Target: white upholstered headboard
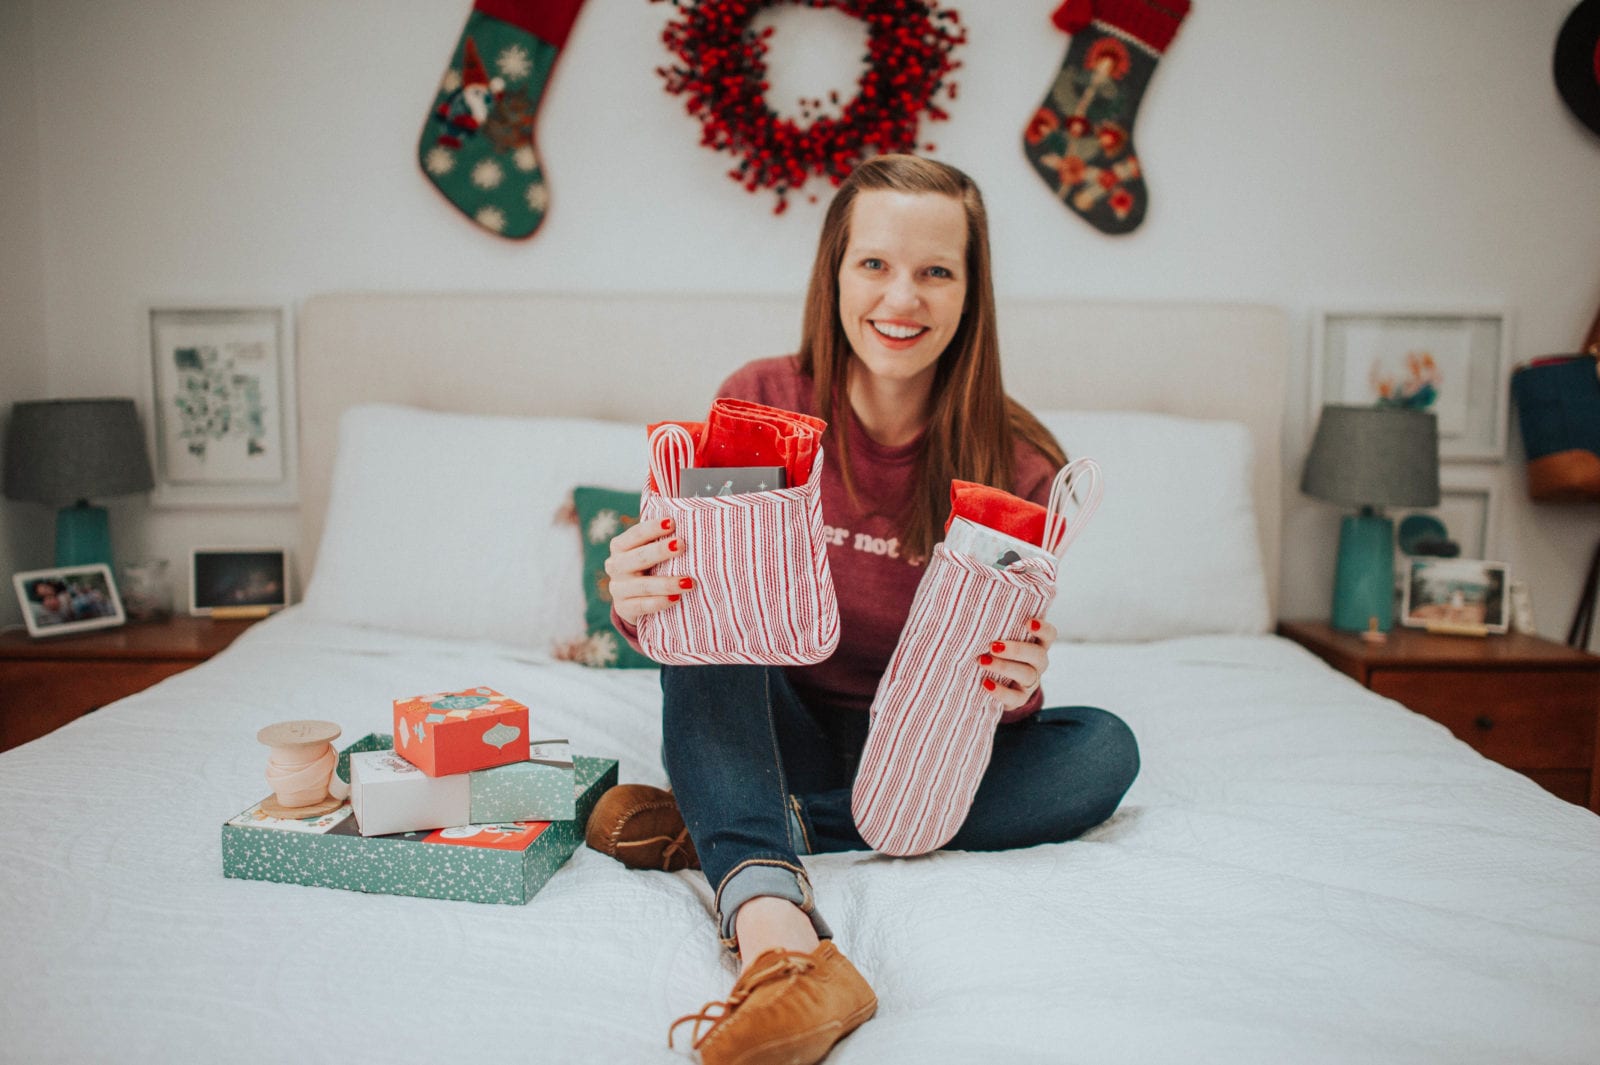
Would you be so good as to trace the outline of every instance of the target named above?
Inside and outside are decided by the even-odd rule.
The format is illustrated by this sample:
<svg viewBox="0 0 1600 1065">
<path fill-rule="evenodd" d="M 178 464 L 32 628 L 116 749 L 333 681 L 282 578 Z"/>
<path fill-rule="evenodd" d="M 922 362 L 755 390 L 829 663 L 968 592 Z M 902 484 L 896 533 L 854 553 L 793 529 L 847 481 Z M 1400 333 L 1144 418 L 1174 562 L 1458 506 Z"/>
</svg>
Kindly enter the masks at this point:
<svg viewBox="0 0 1600 1065">
<path fill-rule="evenodd" d="M 800 335 L 800 297 L 483 294 L 322 294 L 306 301 L 299 314 L 298 361 L 302 573 L 311 574 L 327 505 L 341 412 L 357 403 L 390 402 L 444 411 L 521 415 L 569 415 L 633 422 L 702 417 L 715 388 L 729 372 L 751 358 L 792 352 Z M 1032 409 L 1138 410 L 1243 422 L 1255 445 L 1254 493 L 1269 593 L 1276 607 L 1281 533 L 1281 436 L 1287 360 L 1286 317 L 1276 308 L 1227 304 L 1000 301 L 999 318 L 1006 390 Z"/>
</svg>

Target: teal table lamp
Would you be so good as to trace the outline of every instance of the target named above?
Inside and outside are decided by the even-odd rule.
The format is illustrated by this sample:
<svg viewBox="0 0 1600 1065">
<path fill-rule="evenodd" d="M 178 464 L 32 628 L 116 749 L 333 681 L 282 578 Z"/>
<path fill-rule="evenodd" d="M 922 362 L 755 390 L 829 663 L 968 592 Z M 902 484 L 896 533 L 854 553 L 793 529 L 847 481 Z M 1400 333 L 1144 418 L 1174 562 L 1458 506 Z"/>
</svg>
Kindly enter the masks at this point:
<svg viewBox="0 0 1600 1065">
<path fill-rule="evenodd" d="M 1433 413 L 1397 408 L 1324 406 L 1301 482 L 1302 493 L 1360 510 L 1342 519 L 1333 601 L 1332 626 L 1351 633 L 1365 631 L 1375 623 L 1378 631 L 1388 632 L 1394 624 L 1394 526 L 1382 512 L 1383 507 L 1432 507 L 1440 502 L 1437 422 Z"/>
<path fill-rule="evenodd" d="M 107 509 L 89 503 L 90 499 L 147 491 L 154 486 L 143 434 L 132 399 L 73 399 L 14 403 L 5 438 L 3 490 L 5 497 L 57 506 L 55 565 L 66 566 L 113 562 Z"/>
</svg>

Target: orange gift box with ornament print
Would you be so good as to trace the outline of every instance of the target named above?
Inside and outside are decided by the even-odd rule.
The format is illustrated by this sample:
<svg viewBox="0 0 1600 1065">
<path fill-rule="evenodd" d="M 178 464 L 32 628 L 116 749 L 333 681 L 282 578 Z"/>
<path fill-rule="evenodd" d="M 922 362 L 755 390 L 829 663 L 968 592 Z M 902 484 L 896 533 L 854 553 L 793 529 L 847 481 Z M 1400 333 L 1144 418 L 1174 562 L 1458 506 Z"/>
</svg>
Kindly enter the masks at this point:
<svg viewBox="0 0 1600 1065">
<path fill-rule="evenodd" d="M 430 777 L 438 777 L 524 761 L 530 757 L 528 707 L 489 687 L 479 687 L 461 691 L 425 695 L 394 701 L 394 750 Z"/>
</svg>

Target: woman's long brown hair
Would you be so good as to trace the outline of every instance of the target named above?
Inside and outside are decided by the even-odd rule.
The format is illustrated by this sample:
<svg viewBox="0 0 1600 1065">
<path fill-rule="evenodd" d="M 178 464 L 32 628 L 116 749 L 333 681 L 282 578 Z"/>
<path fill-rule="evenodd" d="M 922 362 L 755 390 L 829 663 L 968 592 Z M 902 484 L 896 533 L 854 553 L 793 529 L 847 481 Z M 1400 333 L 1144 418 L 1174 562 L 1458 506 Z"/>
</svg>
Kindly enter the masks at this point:
<svg viewBox="0 0 1600 1065">
<path fill-rule="evenodd" d="M 914 475 L 916 487 L 906 513 L 897 516 L 903 555 L 925 558 L 941 535 L 950 510 L 950 481 L 958 478 L 1014 491 L 1014 441 L 1020 437 L 1059 467 L 1067 461 L 1059 442 L 1032 414 L 1004 393 L 999 356 L 986 213 L 978 187 L 965 173 L 945 164 L 909 155 L 883 155 L 864 162 L 842 184 L 826 213 L 808 290 L 799 356 L 800 369 L 813 377 L 815 409 L 829 424 L 829 457 L 838 463 L 848 492 L 856 500 L 844 420 L 851 416 L 847 385 L 852 350 L 839 317 L 838 274 L 848 242 L 851 210 L 860 191 L 878 190 L 945 195 L 961 201 L 967 217 L 966 296 L 960 325 L 936 364 L 928 425 Z"/>
</svg>

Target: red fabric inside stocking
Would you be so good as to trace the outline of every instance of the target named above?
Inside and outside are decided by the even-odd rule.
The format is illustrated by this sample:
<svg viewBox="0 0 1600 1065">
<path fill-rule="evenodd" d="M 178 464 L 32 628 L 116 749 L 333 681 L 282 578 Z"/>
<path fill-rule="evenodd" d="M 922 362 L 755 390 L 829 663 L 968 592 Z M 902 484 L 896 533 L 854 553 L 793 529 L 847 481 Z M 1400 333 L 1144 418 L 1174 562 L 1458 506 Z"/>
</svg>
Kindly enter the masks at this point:
<svg viewBox="0 0 1600 1065">
<path fill-rule="evenodd" d="M 1042 546 L 1047 512 L 1045 507 L 990 486 L 954 479 L 951 488 L 952 510 L 944 531 L 949 532 L 950 523 L 958 516 L 1032 544 Z"/>
<path fill-rule="evenodd" d="M 714 402 L 707 420 L 703 454 L 697 451 L 697 461 L 712 467 L 747 466 L 782 466 L 786 473 L 786 484 L 791 487 L 804 484 L 809 477 L 825 422 L 817 418 L 748 401 L 724 398 Z"/>
<path fill-rule="evenodd" d="M 826 422 L 818 418 L 738 399 L 719 399 L 714 402 L 705 422 L 674 421 L 650 424 L 646 430 L 652 433 L 661 424 L 675 424 L 685 429 L 695 442 L 693 465 L 705 467 L 777 466 L 785 468 L 787 486 L 794 487 L 804 484 L 809 478 Z"/>
</svg>

